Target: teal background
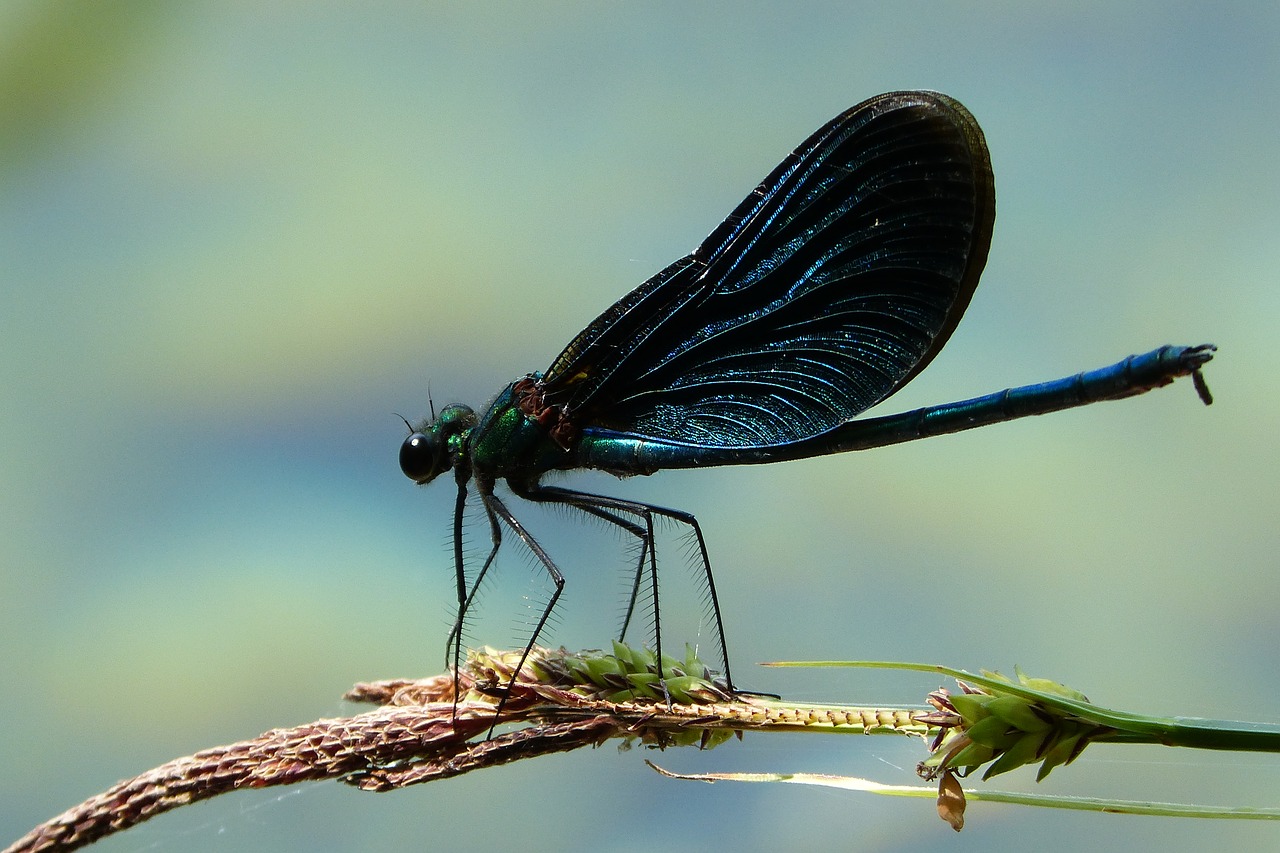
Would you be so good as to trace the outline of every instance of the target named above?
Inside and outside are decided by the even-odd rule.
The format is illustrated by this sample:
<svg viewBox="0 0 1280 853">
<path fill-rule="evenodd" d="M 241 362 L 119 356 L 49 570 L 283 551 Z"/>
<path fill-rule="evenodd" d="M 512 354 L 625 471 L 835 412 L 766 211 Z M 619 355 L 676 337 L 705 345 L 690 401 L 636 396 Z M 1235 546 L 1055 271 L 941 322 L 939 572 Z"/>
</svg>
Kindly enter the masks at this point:
<svg viewBox="0 0 1280 853">
<path fill-rule="evenodd" d="M 405 416 L 454 400 L 479 406 L 513 378 L 546 366 L 572 335 L 621 295 L 694 245 L 796 144 L 838 111 L 882 90 L 933 87 L 963 100 L 987 132 L 997 180 L 997 229 L 983 284 L 949 346 L 884 412 L 1070 375 L 1166 343 L 1221 345 L 1206 374 L 1218 402 L 1204 410 L 1187 382 L 1145 397 L 863 454 L 752 468 L 665 473 L 622 483 L 588 474 L 567 482 L 696 511 L 709 537 L 739 683 L 800 698 L 903 704 L 942 683 L 916 674 L 760 671 L 754 661 L 802 658 L 895 658 L 1028 671 L 1074 684 L 1103 705 L 1159 713 L 1275 720 L 1280 397 L 1275 392 L 1280 250 L 1280 7 L 1273 3 L 838 3 L 440 4 L 72 3 L 24 0 L 0 6 L 0 649 L 0 844 L 121 778 L 204 747 L 351 710 L 338 697 L 355 680 L 439 672 L 451 594 L 448 481 L 416 490 L 396 467 Z M 698 786 L 660 778 L 610 745 L 379 797 L 331 784 L 239 794 L 180 810 L 99 845 L 96 850 L 651 849 L 1079 850 L 1084 849 L 1244 850 L 1274 847 L 1275 825 L 1127 818 L 976 805 L 956 837 L 926 803 L 789 786 Z M 1037 787 L 1025 770 L 998 786 L 1101 796 L 1275 806 L 1275 758 L 1100 747 Z M 921 749 L 910 740 L 755 735 L 704 754 L 689 749 L 649 756 L 675 771 L 832 771 L 909 784 Z M 566 517 L 529 513 L 529 522 L 564 561 L 570 585 L 552 640 L 577 647 L 605 644 L 617 599 L 618 541 Z M 512 553 L 472 635 L 480 642 L 511 643 L 528 561 Z"/>
</svg>

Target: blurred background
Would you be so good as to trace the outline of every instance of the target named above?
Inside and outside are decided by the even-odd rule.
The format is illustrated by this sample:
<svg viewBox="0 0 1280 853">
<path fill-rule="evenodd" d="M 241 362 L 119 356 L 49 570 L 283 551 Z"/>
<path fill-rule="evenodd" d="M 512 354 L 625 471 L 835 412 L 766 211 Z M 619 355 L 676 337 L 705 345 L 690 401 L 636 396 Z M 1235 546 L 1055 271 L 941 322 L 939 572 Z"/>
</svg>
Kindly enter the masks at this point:
<svg viewBox="0 0 1280 853">
<path fill-rule="evenodd" d="M 888 658 L 1026 671 L 1068 682 L 1104 705 L 1155 713 L 1275 720 L 1280 399 L 1274 394 L 1280 258 L 1280 5 L 1092 2 L 1055 10 L 1022 3 L 605 4 L 443 4 L 55 3 L 13 0 L 0 7 L 0 466 L 0 726 L 0 843 L 125 777 L 201 748 L 356 709 L 339 700 L 352 681 L 440 672 L 452 598 L 449 479 L 418 490 L 398 472 L 399 412 L 416 420 L 433 400 L 482 406 L 510 380 L 547 365 L 572 335 L 628 290 L 692 247 L 793 147 L 834 114 L 882 90 L 932 87 L 961 99 L 986 130 L 997 180 L 997 228 L 983 283 L 949 346 L 882 414 L 1063 376 L 1167 343 L 1220 345 L 1206 376 L 1218 402 L 1205 410 L 1187 381 L 1144 397 L 882 450 L 773 466 L 666 473 L 625 482 L 577 474 L 566 483 L 697 512 L 710 544 L 739 683 L 799 699 L 908 704 L 944 682 L 920 675 L 759 670 L 760 660 Z M 661 778 L 611 745 L 375 797 L 330 784 L 236 794 L 170 814 L 97 846 L 102 850 L 394 850 L 517 845 L 523 850 L 912 849 L 937 842 L 957 851 L 1116 849 L 1263 849 L 1275 843 L 1273 826 L 1058 813 L 976 804 L 958 837 L 934 816 L 932 804 L 788 786 L 696 786 Z M 1038 786 L 1024 769 L 997 787 L 1140 799 L 1275 806 L 1275 759 L 1100 747 Z M 712 751 L 650 755 L 675 771 L 812 771 L 911 784 L 921 745 L 909 740 L 752 735 Z M 579 648 L 608 644 L 626 544 L 591 524 L 515 507 L 563 562 L 569 585 L 551 641 Z M 515 643 L 533 571 L 513 549 L 471 635 L 477 642 Z"/>
</svg>

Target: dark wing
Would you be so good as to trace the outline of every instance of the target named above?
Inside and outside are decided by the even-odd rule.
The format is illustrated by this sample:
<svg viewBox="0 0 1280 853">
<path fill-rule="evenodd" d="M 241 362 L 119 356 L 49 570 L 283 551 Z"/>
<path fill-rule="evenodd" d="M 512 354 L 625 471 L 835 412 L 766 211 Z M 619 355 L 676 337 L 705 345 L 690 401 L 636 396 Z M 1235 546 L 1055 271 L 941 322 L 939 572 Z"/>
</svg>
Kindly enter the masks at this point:
<svg viewBox="0 0 1280 853">
<path fill-rule="evenodd" d="M 693 253 L 667 267 L 605 312 L 567 346 L 544 376 L 545 403 L 560 406 L 571 423 L 704 446 L 772 446 L 809 437 L 850 419 L 896 391 L 929 363 L 949 337 L 969 302 L 986 260 L 994 217 L 994 186 L 985 139 L 971 114 L 954 99 L 930 92 L 896 92 L 872 98 L 830 121 L 780 164 Z"/>
</svg>

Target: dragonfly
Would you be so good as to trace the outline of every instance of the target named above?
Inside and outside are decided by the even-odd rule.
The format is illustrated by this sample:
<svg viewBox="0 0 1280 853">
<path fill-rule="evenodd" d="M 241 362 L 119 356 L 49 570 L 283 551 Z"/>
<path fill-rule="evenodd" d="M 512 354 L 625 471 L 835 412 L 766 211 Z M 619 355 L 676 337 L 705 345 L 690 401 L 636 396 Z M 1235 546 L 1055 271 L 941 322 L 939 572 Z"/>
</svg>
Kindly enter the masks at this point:
<svg viewBox="0 0 1280 853">
<path fill-rule="evenodd" d="M 515 670 L 519 673 L 564 590 L 565 577 L 556 563 L 494 489 L 500 480 L 522 500 L 568 507 L 617 527 L 640 542 L 634 578 L 620 636 L 624 640 L 641 590 L 650 604 L 659 683 L 664 680 L 654 519 L 665 519 L 687 528 L 706 588 L 725 683 L 734 691 L 724 627 L 705 537 L 694 515 L 679 509 L 543 484 L 548 473 L 597 468 L 622 478 L 670 469 L 770 463 L 879 447 L 1143 393 L 1189 374 L 1203 403 L 1213 402 L 1200 370 L 1216 351 L 1214 345 L 1167 346 L 1066 378 L 888 416 L 857 417 L 904 387 L 931 362 L 955 330 L 974 293 L 987 258 L 994 222 L 994 180 L 985 136 L 969 111 L 952 97 L 929 91 L 899 91 L 872 97 L 833 118 L 785 158 L 701 244 L 623 297 L 571 340 L 546 370 L 509 383 L 483 411 L 453 403 L 414 427 L 399 449 L 402 472 L 420 485 L 452 470 L 457 491 L 452 529 L 458 612 L 446 646 L 456 676 L 462 652 L 462 628 L 478 589 L 509 532 L 526 546 L 554 586 Z M 463 552 L 464 513 L 473 487 L 487 520 L 491 549 L 469 586 Z"/>
</svg>

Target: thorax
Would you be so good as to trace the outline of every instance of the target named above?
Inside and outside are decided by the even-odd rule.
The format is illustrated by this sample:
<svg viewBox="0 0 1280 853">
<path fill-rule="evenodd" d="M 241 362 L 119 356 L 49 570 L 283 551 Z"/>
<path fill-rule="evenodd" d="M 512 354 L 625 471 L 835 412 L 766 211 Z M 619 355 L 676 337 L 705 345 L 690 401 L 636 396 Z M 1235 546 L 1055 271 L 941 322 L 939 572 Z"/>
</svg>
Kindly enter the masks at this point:
<svg viewBox="0 0 1280 853">
<path fill-rule="evenodd" d="M 555 441 L 549 429 L 528 413 L 529 408 L 524 388 L 531 377 L 510 383 L 494 400 L 469 435 L 467 447 L 470 464 L 476 474 L 486 478 L 533 477 L 545 471 L 576 467 L 575 454 Z"/>
</svg>

